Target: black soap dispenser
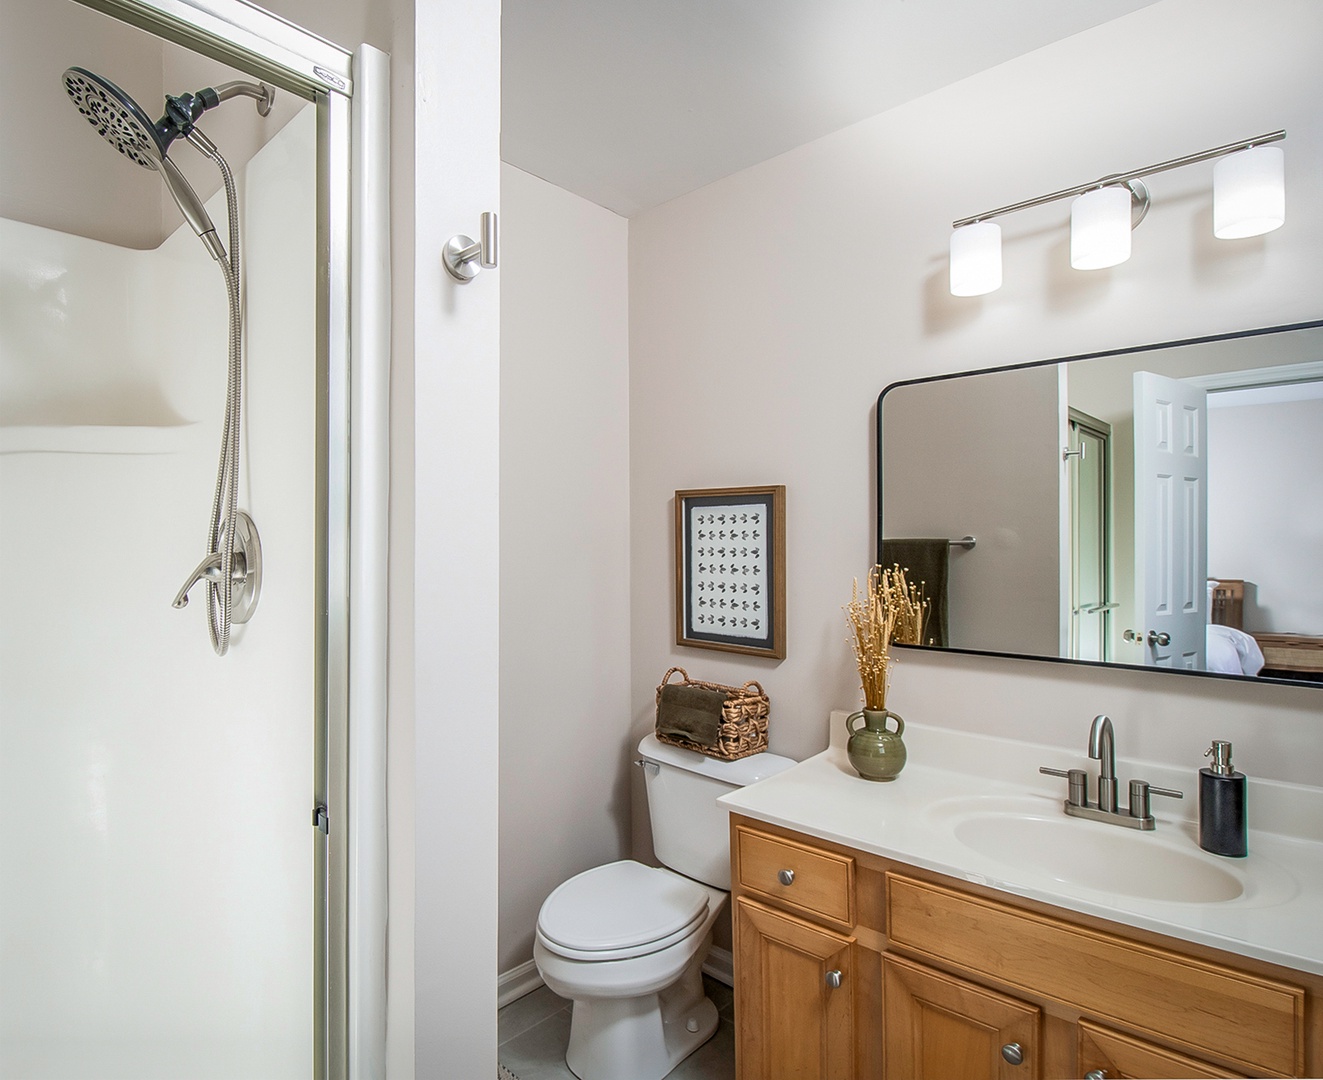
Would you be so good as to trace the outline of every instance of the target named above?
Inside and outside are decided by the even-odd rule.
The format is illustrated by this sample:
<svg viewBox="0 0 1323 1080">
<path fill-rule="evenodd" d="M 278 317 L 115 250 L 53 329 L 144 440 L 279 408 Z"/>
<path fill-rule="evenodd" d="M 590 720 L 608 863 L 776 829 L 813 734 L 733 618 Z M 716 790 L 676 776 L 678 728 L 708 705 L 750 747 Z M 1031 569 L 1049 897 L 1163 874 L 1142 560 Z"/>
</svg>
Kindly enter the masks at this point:
<svg viewBox="0 0 1323 1080">
<path fill-rule="evenodd" d="M 1215 854 L 1231 857 L 1246 857 L 1247 851 L 1246 776 L 1233 770 L 1231 759 L 1232 743 L 1216 739 L 1204 756 L 1213 758 L 1211 766 L 1199 769 L 1199 844 L 1203 849 Z"/>
</svg>

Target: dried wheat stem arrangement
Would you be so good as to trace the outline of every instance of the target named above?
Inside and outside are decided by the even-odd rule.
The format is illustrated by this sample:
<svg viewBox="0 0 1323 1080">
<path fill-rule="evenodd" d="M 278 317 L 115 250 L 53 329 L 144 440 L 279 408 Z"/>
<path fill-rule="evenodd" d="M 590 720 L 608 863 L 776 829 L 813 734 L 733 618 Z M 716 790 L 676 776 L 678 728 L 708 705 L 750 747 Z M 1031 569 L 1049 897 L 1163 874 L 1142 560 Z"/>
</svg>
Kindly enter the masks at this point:
<svg viewBox="0 0 1323 1080">
<path fill-rule="evenodd" d="M 884 709 L 889 686 L 891 658 L 889 647 L 892 642 L 920 643 L 928 608 L 921 584 L 910 584 L 904 570 L 897 565 L 890 568 L 875 566 L 869 572 L 866 594 L 860 596 L 856 579 L 853 584 L 851 601 L 845 610 L 853 632 L 852 642 L 860 675 L 865 709 Z"/>
</svg>

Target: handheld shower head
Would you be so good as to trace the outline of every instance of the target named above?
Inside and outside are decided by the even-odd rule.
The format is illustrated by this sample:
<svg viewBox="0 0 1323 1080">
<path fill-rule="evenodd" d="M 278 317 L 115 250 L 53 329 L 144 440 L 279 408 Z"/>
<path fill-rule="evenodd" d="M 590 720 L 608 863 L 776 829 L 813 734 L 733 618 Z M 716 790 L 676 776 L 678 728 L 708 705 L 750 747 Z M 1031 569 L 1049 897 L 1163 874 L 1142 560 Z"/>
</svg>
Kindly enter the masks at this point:
<svg viewBox="0 0 1323 1080">
<path fill-rule="evenodd" d="M 63 83 L 76 108 L 116 150 L 140 166 L 158 171 L 184 217 L 215 259 L 225 258 L 225 250 L 199 197 L 168 155 L 169 139 L 149 118 L 133 98 L 107 79 L 81 68 L 71 67 L 64 72 Z"/>
</svg>

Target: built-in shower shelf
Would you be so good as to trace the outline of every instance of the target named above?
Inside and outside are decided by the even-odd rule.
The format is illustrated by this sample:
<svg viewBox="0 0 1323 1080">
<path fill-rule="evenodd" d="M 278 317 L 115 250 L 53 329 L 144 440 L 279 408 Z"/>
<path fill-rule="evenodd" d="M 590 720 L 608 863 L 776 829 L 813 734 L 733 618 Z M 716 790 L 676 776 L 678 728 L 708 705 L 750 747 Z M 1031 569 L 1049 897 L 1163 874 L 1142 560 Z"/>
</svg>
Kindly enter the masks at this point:
<svg viewBox="0 0 1323 1080">
<path fill-rule="evenodd" d="M 173 454 L 185 450 L 198 428 L 195 423 L 175 425 L 0 425 L 0 454 L 43 453 L 145 455 Z"/>
</svg>

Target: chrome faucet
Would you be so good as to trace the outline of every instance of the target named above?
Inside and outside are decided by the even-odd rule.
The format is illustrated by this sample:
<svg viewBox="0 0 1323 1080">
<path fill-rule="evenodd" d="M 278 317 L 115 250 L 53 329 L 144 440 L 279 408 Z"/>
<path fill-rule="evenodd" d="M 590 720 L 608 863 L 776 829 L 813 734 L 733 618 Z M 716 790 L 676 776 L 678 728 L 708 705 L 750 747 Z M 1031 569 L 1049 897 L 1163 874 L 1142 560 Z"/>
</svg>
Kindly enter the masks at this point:
<svg viewBox="0 0 1323 1080">
<path fill-rule="evenodd" d="M 1114 731 L 1109 716 L 1099 715 L 1094 718 L 1090 731 L 1088 755 L 1092 759 L 1100 761 L 1098 804 L 1099 809 L 1105 812 L 1115 812 L 1117 808 L 1117 783 L 1115 767 Z"/>
<path fill-rule="evenodd" d="M 1129 808 L 1119 808 L 1117 801 L 1118 784 L 1115 767 L 1115 741 L 1113 725 L 1107 715 L 1098 715 L 1093 721 L 1089 736 L 1088 757 L 1100 761 L 1098 803 L 1091 803 L 1088 798 L 1088 773 L 1083 769 L 1061 770 L 1040 766 L 1040 773 L 1068 778 L 1069 794 L 1064 804 L 1066 814 L 1147 831 L 1154 829 L 1155 823 L 1150 804 L 1151 794 L 1183 799 L 1183 793 L 1177 790 L 1155 787 L 1143 780 L 1135 779 L 1129 782 Z"/>
</svg>

